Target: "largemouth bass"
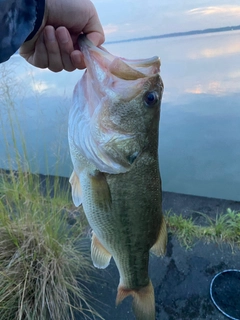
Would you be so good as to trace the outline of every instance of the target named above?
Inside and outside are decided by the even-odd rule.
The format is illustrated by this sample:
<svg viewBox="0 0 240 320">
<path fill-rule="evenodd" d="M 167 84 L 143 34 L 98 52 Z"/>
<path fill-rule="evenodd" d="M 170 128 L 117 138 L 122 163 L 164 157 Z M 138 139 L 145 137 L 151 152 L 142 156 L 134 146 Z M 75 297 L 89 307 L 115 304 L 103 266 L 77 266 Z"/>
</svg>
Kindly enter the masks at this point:
<svg viewBox="0 0 240 320">
<path fill-rule="evenodd" d="M 166 224 L 163 217 L 161 205 L 161 183 L 158 160 L 158 140 L 161 98 L 163 91 L 163 83 L 159 74 L 160 68 L 160 61 L 158 57 L 141 60 L 129 60 L 116 57 L 108 52 L 102 47 L 96 48 L 86 37 L 80 36 L 79 45 L 84 57 L 87 68 L 82 78 L 76 85 L 73 96 L 73 102 L 69 116 L 69 144 L 74 170 L 70 178 L 73 202 L 77 206 L 82 205 L 87 218 L 92 229 L 91 255 L 94 266 L 106 269 L 112 256 L 121 275 L 115 304 L 119 304 L 128 295 L 133 295 L 133 310 L 137 320 L 155 320 L 155 309 L 154 290 L 148 274 L 149 250 L 158 256 L 165 253 L 167 238 Z"/>
</svg>

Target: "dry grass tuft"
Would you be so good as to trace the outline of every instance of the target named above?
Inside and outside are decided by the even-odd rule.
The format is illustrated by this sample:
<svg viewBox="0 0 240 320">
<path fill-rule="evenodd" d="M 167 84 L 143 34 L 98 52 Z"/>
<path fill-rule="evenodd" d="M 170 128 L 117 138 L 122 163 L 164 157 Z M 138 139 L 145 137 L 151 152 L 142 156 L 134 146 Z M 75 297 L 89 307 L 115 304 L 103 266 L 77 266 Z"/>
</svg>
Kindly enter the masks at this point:
<svg viewBox="0 0 240 320">
<path fill-rule="evenodd" d="M 89 311 L 93 320 L 95 313 L 89 304 L 90 295 L 85 286 L 86 282 L 91 281 L 89 274 L 91 268 L 91 264 L 85 253 L 84 249 L 79 246 L 79 241 L 84 227 L 79 219 L 71 227 L 68 223 L 66 212 L 67 207 L 71 206 L 66 194 L 61 192 L 57 182 L 51 190 L 47 187 L 47 193 L 43 196 L 37 176 L 21 173 L 17 175 L 10 171 L 10 175 L 1 174 L 0 187 L 0 314 L 0 320 L 44 320 L 48 319 L 61 320 L 67 320 L 74 319 L 74 314 L 81 312 L 83 317 L 89 317 Z"/>
</svg>

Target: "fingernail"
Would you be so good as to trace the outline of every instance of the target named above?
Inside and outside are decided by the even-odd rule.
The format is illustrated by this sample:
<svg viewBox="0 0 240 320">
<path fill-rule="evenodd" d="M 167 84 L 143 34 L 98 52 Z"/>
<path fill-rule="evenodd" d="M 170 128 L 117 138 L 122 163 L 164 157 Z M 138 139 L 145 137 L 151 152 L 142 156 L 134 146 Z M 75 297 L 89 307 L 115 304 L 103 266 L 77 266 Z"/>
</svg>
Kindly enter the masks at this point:
<svg viewBox="0 0 240 320">
<path fill-rule="evenodd" d="M 62 32 L 59 32 L 58 36 L 60 41 L 64 44 L 68 42 L 69 40 L 67 32 L 64 28 L 60 31 Z"/>
</svg>

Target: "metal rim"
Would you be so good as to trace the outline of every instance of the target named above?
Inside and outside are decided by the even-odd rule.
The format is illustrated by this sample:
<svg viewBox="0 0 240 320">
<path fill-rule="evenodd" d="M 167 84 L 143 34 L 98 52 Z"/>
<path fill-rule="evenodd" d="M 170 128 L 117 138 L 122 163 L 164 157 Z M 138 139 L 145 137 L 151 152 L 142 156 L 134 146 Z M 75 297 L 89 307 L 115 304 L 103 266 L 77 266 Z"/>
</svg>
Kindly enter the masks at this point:
<svg viewBox="0 0 240 320">
<path fill-rule="evenodd" d="M 218 276 L 224 273 L 231 272 L 236 272 L 240 273 L 240 270 L 234 269 L 228 269 L 223 271 L 222 271 L 215 275 L 211 282 L 210 287 L 210 295 L 213 302 L 217 309 L 222 313 L 229 318 L 233 320 L 240 320 L 240 318 L 235 318 L 229 315 L 220 308 L 215 301 L 212 294 L 212 289 L 214 281 Z"/>
</svg>

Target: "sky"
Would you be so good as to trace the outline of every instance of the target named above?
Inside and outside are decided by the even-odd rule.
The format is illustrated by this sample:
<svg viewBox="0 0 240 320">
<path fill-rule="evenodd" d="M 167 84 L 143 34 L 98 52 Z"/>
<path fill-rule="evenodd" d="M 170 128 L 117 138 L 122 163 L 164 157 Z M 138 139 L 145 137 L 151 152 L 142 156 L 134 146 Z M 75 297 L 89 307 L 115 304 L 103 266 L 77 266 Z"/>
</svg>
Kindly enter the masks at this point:
<svg viewBox="0 0 240 320">
<path fill-rule="evenodd" d="M 106 35 L 106 41 L 111 41 L 150 36 L 175 32 L 181 32 L 201 29 L 214 28 L 229 26 L 240 25 L 240 0 L 230 0 L 186 0 L 188 1 L 179 0 L 92 0 L 97 10 Z"/>
</svg>

